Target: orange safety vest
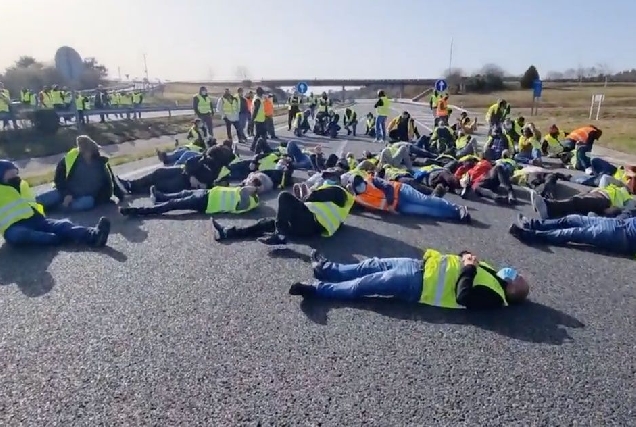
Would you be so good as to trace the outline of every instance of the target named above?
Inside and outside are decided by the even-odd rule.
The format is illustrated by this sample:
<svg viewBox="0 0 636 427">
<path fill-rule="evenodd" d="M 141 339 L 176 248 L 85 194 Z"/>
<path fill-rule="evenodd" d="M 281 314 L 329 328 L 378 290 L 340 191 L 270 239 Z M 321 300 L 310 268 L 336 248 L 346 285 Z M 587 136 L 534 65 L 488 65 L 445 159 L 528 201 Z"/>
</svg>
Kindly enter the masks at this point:
<svg viewBox="0 0 636 427">
<path fill-rule="evenodd" d="M 253 100 L 252 98 L 244 98 L 246 99 L 247 107 L 248 111 L 252 112 Z"/>
<path fill-rule="evenodd" d="M 274 105 L 272 100 L 268 98 L 263 101 L 264 113 L 266 117 L 273 117 L 274 113 Z"/>
<path fill-rule="evenodd" d="M 586 143 L 590 133 L 596 130 L 590 126 L 586 126 L 577 129 L 569 133 L 565 138 L 576 142 L 581 144 Z"/>
<path fill-rule="evenodd" d="M 397 206 L 399 190 L 402 184 L 399 182 L 389 181 L 394 188 L 394 202 L 389 207 L 384 192 L 373 185 L 373 176 L 371 176 L 366 179 L 366 189 L 364 193 L 355 196 L 355 201 L 360 205 L 373 210 L 386 211 L 395 210 Z"/>
<path fill-rule="evenodd" d="M 436 114 L 437 117 L 444 117 L 448 116 L 448 107 L 446 102 L 444 99 L 440 99 L 437 103 Z"/>
</svg>

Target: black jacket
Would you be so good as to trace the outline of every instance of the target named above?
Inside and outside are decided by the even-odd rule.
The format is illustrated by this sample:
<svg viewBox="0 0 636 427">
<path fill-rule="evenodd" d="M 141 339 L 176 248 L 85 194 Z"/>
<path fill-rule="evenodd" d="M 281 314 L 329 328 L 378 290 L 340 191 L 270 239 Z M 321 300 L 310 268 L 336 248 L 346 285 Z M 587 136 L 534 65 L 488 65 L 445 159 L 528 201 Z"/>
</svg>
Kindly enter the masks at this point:
<svg viewBox="0 0 636 427">
<path fill-rule="evenodd" d="M 104 186 L 100 190 L 95 200 L 96 204 L 108 202 L 113 195 L 120 199 L 124 198 L 124 193 L 114 182 L 114 174 L 108 162 L 108 157 L 100 154 L 98 160 L 104 165 L 107 170 L 109 178 Z M 69 195 L 68 188 L 68 179 L 71 178 L 74 172 L 72 167 L 67 179 L 66 163 L 63 157 L 57 164 L 54 177 L 54 184 L 56 189 L 64 196 Z"/>
<path fill-rule="evenodd" d="M 477 272 L 477 267 L 470 265 L 463 267 L 460 273 L 460 276 L 457 282 L 456 295 L 456 303 L 469 309 L 483 310 L 499 308 L 503 306 L 504 302 L 500 296 L 494 291 L 484 286 L 473 287 L 473 282 Z M 497 279 L 497 280 L 505 292 L 507 282 L 497 276 L 495 271 L 483 265 L 479 265 Z"/>
</svg>

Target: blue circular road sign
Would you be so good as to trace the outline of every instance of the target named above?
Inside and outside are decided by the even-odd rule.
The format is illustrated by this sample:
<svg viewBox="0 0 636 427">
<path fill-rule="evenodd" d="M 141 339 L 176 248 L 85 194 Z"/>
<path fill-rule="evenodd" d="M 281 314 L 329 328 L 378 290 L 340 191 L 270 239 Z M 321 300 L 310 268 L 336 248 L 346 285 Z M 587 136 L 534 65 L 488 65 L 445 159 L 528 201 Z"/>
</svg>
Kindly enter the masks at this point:
<svg viewBox="0 0 636 427">
<path fill-rule="evenodd" d="M 437 90 L 439 92 L 445 92 L 448 87 L 446 80 L 442 79 L 435 81 L 435 90 Z"/>
<path fill-rule="evenodd" d="M 298 83 L 296 88 L 297 90 L 300 94 L 305 94 L 308 90 L 308 84 L 304 82 L 299 82 L 301 83 Z"/>
</svg>

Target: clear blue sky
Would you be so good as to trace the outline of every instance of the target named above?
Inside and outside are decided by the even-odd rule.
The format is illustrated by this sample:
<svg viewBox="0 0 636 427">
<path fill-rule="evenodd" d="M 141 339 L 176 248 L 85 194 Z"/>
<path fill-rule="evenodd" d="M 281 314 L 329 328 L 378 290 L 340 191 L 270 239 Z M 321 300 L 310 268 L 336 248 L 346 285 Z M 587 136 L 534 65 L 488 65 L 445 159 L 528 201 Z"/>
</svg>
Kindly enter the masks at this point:
<svg viewBox="0 0 636 427">
<path fill-rule="evenodd" d="M 58 46 L 67 45 L 76 48 L 82 56 L 94 56 L 108 67 L 112 76 L 117 76 L 117 68 L 133 77 L 143 77 L 142 54 L 146 52 L 150 77 L 174 80 L 191 80 L 235 78 L 237 66 L 247 66 L 251 78 L 312 78 L 316 77 L 353 78 L 436 78 L 448 67 L 450 39 L 454 39 L 453 65 L 472 73 L 486 63 L 494 63 L 515 74 L 523 72 L 529 64 L 535 64 L 541 73 L 603 63 L 615 71 L 636 67 L 630 41 L 636 39 L 633 18 L 636 14 L 636 2 L 607 2 L 610 8 L 591 0 L 469 1 L 393 0 L 389 1 L 327 0 L 6 0 L 0 8 L 4 21 L 0 28 L 0 68 L 4 69 L 21 55 L 31 55 L 40 60 L 51 61 Z"/>
</svg>

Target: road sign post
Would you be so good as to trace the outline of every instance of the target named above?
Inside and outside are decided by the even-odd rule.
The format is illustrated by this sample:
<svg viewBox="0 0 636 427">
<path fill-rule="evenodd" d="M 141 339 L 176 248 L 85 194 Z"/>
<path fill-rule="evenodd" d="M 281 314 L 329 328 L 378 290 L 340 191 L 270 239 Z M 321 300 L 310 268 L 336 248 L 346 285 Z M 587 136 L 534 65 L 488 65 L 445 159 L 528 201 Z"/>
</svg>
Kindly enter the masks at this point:
<svg viewBox="0 0 636 427">
<path fill-rule="evenodd" d="M 539 78 L 533 81 L 532 91 L 533 89 L 533 99 L 531 109 L 531 116 L 537 115 L 538 113 L 538 105 L 540 101 L 542 94 L 542 82 Z"/>
<path fill-rule="evenodd" d="M 595 120 L 598 121 L 599 119 L 601 106 L 604 100 L 604 94 L 596 94 L 592 96 L 592 97 L 589 115 L 589 119 L 591 120 L 593 116 L 593 111 L 596 104 L 596 111 Z"/>
<path fill-rule="evenodd" d="M 434 86 L 435 90 L 439 93 L 444 93 L 448 89 L 448 85 L 445 79 L 440 79 L 436 81 Z"/>
<path fill-rule="evenodd" d="M 79 87 L 79 81 L 84 71 L 84 64 L 80 54 L 72 48 L 67 46 L 63 46 L 56 51 L 55 58 L 55 63 L 56 69 L 64 79 L 68 81 L 71 87 L 72 103 L 75 113 L 76 127 L 77 125 L 78 130 L 81 126 L 77 104 L 76 91 Z"/>
<path fill-rule="evenodd" d="M 297 92 L 301 94 L 302 95 L 306 94 L 308 90 L 308 84 L 305 82 L 299 82 L 296 87 Z"/>
</svg>

